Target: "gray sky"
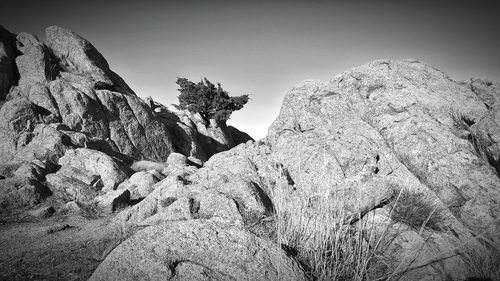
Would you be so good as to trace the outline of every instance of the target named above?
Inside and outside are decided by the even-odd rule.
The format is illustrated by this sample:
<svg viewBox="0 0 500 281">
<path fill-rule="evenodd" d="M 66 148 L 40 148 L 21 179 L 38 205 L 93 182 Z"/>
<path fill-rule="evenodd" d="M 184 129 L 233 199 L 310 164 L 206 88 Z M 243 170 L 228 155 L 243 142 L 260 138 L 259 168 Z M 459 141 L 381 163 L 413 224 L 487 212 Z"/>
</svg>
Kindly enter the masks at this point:
<svg viewBox="0 0 500 281">
<path fill-rule="evenodd" d="M 470 77 L 483 77 L 500 82 L 500 1 L 457 1 L 361 0 L 263 1 L 34 1 L 19 1 L 1 0 L 0 5 L 0 24 L 14 33 L 25 32 L 33 33 L 43 40 L 45 26 L 58 25 L 73 30 L 91 42 L 106 58 L 114 71 L 121 75 L 139 96 L 150 96 L 165 104 L 177 103 L 176 77 L 184 77 L 197 81 L 202 77 L 221 84 L 232 95 L 250 94 L 251 100 L 243 109 L 234 113 L 228 122 L 258 139 L 264 137 L 270 124 L 278 114 L 283 97 L 294 84 L 309 78 L 326 80 L 341 72 L 376 59 L 391 59 L 414 58 L 428 63 L 446 72 L 456 79 L 466 79 Z"/>
</svg>

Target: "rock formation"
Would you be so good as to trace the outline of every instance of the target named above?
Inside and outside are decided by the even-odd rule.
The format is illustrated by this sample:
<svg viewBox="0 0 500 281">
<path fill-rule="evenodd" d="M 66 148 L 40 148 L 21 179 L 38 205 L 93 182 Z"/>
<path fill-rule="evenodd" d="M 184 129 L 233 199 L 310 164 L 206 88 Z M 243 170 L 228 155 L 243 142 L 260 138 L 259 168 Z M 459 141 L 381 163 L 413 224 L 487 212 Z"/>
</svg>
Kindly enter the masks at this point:
<svg viewBox="0 0 500 281">
<path fill-rule="evenodd" d="M 183 111 L 158 113 L 150 105 L 136 95 L 124 81 L 110 69 L 106 60 L 88 41 L 73 32 L 53 25 L 46 29 L 46 40 L 44 44 L 33 35 L 24 32 L 16 36 L 1 28 L 0 33 L 0 99 L 3 105 L 0 109 L 0 156 L 6 169 L 14 169 L 25 163 L 40 161 L 45 165 L 53 167 L 62 164 L 58 161 L 69 149 L 82 148 L 103 152 L 123 162 L 123 167 L 136 160 L 164 162 L 172 152 L 180 152 L 199 164 L 215 153 L 236 146 L 231 134 L 237 135 L 240 142 L 245 142 L 251 138 L 234 129 L 230 130 L 224 127 L 214 128 L 207 128 L 193 118 L 183 117 L 191 114 Z M 98 158 L 87 158 L 88 154 L 75 156 L 86 160 L 86 168 L 99 163 Z M 90 171 L 92 175 L 105 176 L 95 171 Z M 8 205 L 9 200 L 2 200 L 2 205 Z M 44 197 L 37 193 L 30 197 Z M 122 176 L 113 180 L 123 180 Z M 31 204 L 31 198 L 26 204 Z"/>
<path fill-rule="evenodd" d="M 112 219 L 114 225 L 141 229 L 111 251 L 92 274 L 89 280 L 160 280 L 303 280 L 319 278 L 310 254 L 326 259 L 333 258 L 334 244 L 353 235 L 357 239 L 345 243 L 373 251 L 368 268 L 361 273 L 365 279 L 391 278 L 403 280 L 464 280 L 470 277 L 499 277 L 487 269 L 499 267 L 500 246 L 500 84 L 477 79 L 459 83 L 435 68 L 415 60 L 375 61 L 340 74 L 325 82 L 308 80 L 292 88 L 286 96 L 279 115 L 271 126 L 265 139 L 254 142 L 245 134 L 232 127 L 203 126 L 199 116 L 138 97 L 109 67 L 102 55 L 82 37 L 58 27 L 47 28 L 47 44 L 28 34 L 13 35 L 1 29 L 2 88 L 11 87 L 0 111 L 0 133 L 3 163 L 0 170 L 1 205 L 4 209 L 28 206 L 27 210 L 39 219 L 65 212 L 81 213 L 80 207 L 93 206 Z M 314 237 L 331 235 L 332 229 L 346 229 L 342 236 L 318 248 Z M 48 198 L 58 198 L 52 209 L 40 205 Z M 353 276 L 343 271 L 341 277 L 349 279 Z M 346 249 L 342 248 L 341 258 L 347 257 Z"/>
</svg>

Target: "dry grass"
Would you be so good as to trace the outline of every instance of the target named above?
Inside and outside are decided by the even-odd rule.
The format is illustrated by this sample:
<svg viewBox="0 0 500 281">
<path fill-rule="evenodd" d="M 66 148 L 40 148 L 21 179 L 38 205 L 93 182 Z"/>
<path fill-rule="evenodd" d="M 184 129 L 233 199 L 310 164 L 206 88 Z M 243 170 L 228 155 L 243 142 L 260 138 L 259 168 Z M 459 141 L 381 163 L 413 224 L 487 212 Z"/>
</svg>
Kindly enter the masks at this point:
<svg viewBox="0 0 500 281">
<path fill-rule="evenodd" d="M 370 244 L 363 237 L 364 228 L 362 224 L 351 225 L 344 222 L 346 215 L 342 198 L 316 197 L 313 205 L 309 199 L 299 200 L 288 200 L 289 194 L 287 190 L 288 186 L 285 178 L 278 180 L 273 192 L 272 197 L 275 209 L 277 240 L 284 250 L 293 258 L 300 263 L 310 280 L 366 280 L 368 267 L 372 264 L 376 255 L 376 249 L 370 249 Z"/>
<path fill-rule="evenodd" d="M 494 143 L 492 139 L 488 135 L 484 134 L 477 134 L 477 132 L 471 131 L 470 128 L 475 122 L 471 119 L 467 117 L 460 113 L 452 111 L 450 114 L 450 116 L 453 121 L 453 125 L 456 129 L 468 131 L 470 133 L 467 138 L 471 144 L 477 157 L 482 159 L 486 162 L 490 164 L 496 171 L 498 176 L 500 177 L 500 155 L 497 151 L 493 151 L 489 149 Z"/>
<path fill-rule="evenodd" d="M 390 217 L 395 222 L 400 222 L 408 225 L 418 231 L 425 227 L 428 227 L 436 231 L 441 231 L 441 226 L 444 220 L 444 216 L 441 209 L 426 198 L 425 194 L 417 192 L 410 191 L 406 188 L 402 188 L 397 197 L 389 206 L 391 207 Z"/>
<path fill-rule="evenodd" d="M 490 253 L 488 255 L 478 254 L 477 249 L 472 248 L 468 245 L 464 245 L 462 249 L 459 249 L 459 254 L 466 265 L 470 273 L 469 280 L 500 280 L 500 247 L 493 242 L 486 238 L 482 237 L 482 235 L 478 235 L 476 238 L 484 244 Z"/>
</svg>

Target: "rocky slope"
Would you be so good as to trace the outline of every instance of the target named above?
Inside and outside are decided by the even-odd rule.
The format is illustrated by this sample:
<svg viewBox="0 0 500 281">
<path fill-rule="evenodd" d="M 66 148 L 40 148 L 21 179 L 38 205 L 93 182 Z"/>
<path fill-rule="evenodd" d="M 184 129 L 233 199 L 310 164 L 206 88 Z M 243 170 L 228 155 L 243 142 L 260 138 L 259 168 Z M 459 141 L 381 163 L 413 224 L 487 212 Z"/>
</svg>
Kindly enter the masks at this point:
<svg viewBox="0 0 500 281">
<path fill-rule="evenodd" d="M 0 28 L 0 100 L 2 104 L 0 111 L 0 157 L 3 161 L 0 170 L 1 177 L 11 177 L 14 171 L 23 165 L 27 165 L 37 170 L 37 175 L 33 177 L 23 173 L 0 184 L 4 190 L 0 199 L 2 207 L 29 205 L 51 195 L 51 190 L 43 183 L 45 174 L 56 171 L 59 159 L 68 149 L 85 148 L 100 151 L 113 157 L 124 166 L 128 165 L 134 160 L 166 161 L 171 152 L 180 152 L 200 164 L 214 153 L 234 147 L 233 134 L 239 143 L 252 139 L 237 130 L 226 128 L 225 124 L 215 127 L 205 127 L 198 116 L 178 110 L 174 113 L 156 103 L 139 98 L 119 76 L 110 69 L 106 60 L 87 40 L 68 30 L 54 26 L 46 29 L 46 40 L 43 44 L 35 36 L 25 33 L 14 35 Z"/>
<path fill-rule="evenodd" d="M 292 280 L 322 279 L 310 255 L 352 265 L 348 251 L 350 246 L 369 251 L 363 271 L 343 272 L 336 278 L 364 280 L 382 279 L 419 280 L 463 280 L 474 277 L 499 278 L 500 254 L 500 84 L 477 79 L 459 83 L 428 64 L 412 60 L 372 62 L 340 74 L 327 81 L 306 81 L 296 86 L 286 95 L 279 115 L 270 128 L 266 139 L 256 142 L 248 141 L 248 136 L 230 127 L 202 127 L 197 116 L 158 104 L 150 99 L 141 100 L 109 68 L 102 56 L 84 39 L 66 30 L 52 26 L 48 31 L 46 46 L 28 34 L 17 35 L 18 47 L 2 53 L 2 69 L 14 69 L 13 74 L 4 74 L 3 85 L 17 85 L 8 92 L 6 103 L 1 107 L 3 158 L 9 161 L 2 169 L 5 179 L 0 180 L 5 205 L 18 208 L 28 205 L 29 215 L 43 221 L 64 215 L 79 216 L 91 210 L 100 210 L 113 227 L 136 230 L 105 252 L 101 262 L 90 276 L 90 280 Z M 3 46 L 12 46 L 13 35 L 2 32 Z M 12 254 L 7 240 L 0 247 Z M 331 241 L 338 228 L 344 231 Z"/>
</svg>

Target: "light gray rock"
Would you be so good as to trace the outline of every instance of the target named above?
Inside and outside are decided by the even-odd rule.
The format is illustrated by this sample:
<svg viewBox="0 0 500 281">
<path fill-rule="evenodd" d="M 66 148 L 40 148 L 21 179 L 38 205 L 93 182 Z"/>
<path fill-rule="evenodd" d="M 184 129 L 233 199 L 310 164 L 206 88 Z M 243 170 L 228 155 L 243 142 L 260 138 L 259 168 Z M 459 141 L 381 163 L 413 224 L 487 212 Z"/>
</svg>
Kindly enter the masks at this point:
<svg viewBox="0 0 500 281">
<path fill-rule="evenodd" d="M 17 142 L 20 136 L 24 132 L 28 132 L 32 131 L 32 127 L 37 121 L 37 111 L 33 104 L 25 99 L 15 99 L 6 102 L 0 109 L 0 128 L 0 154 L 2 159 L 9 160 L 13 158 L 17 148 Z"/>
<path fill-rule="evenodd" d="M 139 203 L 123 211 L 117 215 L 116 220 L 136 224 L 145 224 L 145 220 L 156 215 L 158 215 L 150 220 L 156 222 L 162 220 L 162 221 L 175 220 L 175 218 L 180 218 L 185 219 L 190 218 L 197 212 L 195 207 L 198 203 L 190 199 L 207 189 L 199 185 L 187 185 L 184 180 L 176 175 L 172 175 L 159 182 L 153 187 L 153 191 Z M 174 213 L 172 218 L 168 217 Z M 178 200 L 182 200 L 176 203 L 174 203 Z"/>
<path fill-rule="evenodd" d="M 187 163 L 187 157 L 179 153 L 171 153 L 167 159 L 166 163 L 169 165 L 186 165 Z"/>
<path fill-rule="evenodd" d="M 47 218 L 51 216 L 55 213 L 56 210 L 51 206 L 45 206 L 47 207 L 42 207 L 29 212 L 30 215 L 37 218 Z"/>
<path fill-rule="evenodd" d="M 86 183 L 77 178 L 82 178 L 82 176 L 77 174 L 82 173 L 78 170 L 75 170 L 75 174 L 68 175 L 64 173 L 59 172 L 46 175 L 46 182 L 49 187 L 53 192 L 58 194 L 67 201 L 76 201 L 80 203 L 87 204 L 91 203 L 93 200 L 99 193 L 100 188 L 97 188 Z"/>
<path fill-rule="evenodd" d="M 34 82 L 45 82 L 50 68 L 48 61 L 48 57 L 47 50 L 43 44 L 33 35 L 26 33 L 21 33 L 16 37 L 17 41 L 17 48 L 22 54 L 16 58 L 16 65 L 20 76 L 19 85 L 27 85 Z"/>
<path fill-rule="evenodd" d="M 140 171 L 133 174 L 130 178 L 119 185 L 117 189 L 128 189 L 131 193 L 131 199 L 136 199 L 143 198 L 153 191 L 153 186 L 161 180 L 153 173 L 148 172 L 144 171 Z"/>
<path fill-rule="evenodd" d="M 500 190 L 500 180 L 488 163 L 475 155 L 473 147 L 468 141 L 455 135 L 456 128 L 450 112 L 457 112 L 475 122 L 489 111 L 479 96 L 466 85 L 458 83 L 434 68 L 418 61 L 405 60 L 401 61 L 376 61 L 356 68 L 336 76 L 328 82 L 308 81 L 295 87 L 286 96 L 279 116 L 270 128 L 268 138 L 283 163 L 298 186 L 319 186 L 328 174 L 329 190 L 334 186 L 342 187 L 346 182 L 363 182 L 377 177 L 401 184 L 409 185 L 415 189 L 432 191 L 444 202 L 449 202 L 448 208 L 455 209 L 456 217 L 475 233 L 488 233 L 489 238 L 495 241 L 499 240 Z M 455 193 L 443 192 L 448 185 Z"/>
<path fill-rule="evenodd" d="M 70 201 L 63 205 L 62 210 L 63 211 L 73 213 L 77 213 L 81 212 L 81 208 L 79 204 L 75 201 Z"/>
<path fill-rule="evenodd" d="M 138 161 L 134 162 L 131 166 L 132 167 L 130 168 L 136 172 L 145 171 L 149 171 L 154 170 L 161 171 L 166 168 L 167 168 L 168 165 L 166 163 L 143 160 L 142 161 Z"/>
<path fill-rule="evenodd" d="M 97 204 L 99 208 L 106 212 L 111 213 L 119 209 L 119 208 L 123 208 L 127 206 L 130 198 L 130 191 L 126 190 L 111 190 L 102 195 L 97 196 L 94 200 Z"/>
<path fill-rule="evenodd" d="M 177 280 L 306 280 L 304 273 L 300 270 L 298 265 L 288 258 L 278 246 L 251 234 L 239 226 L 213 220 L 192 220 L 152 226 L 140 231 L 114 249 L 98 267 L 89 280 L 163 280 L 173 278 Z"/>
<path fill-rule="evenodd" d="M 96 82 L 102 83 L 106 85 L 112 85 L 114 81 L 109 77 L 110 73 L 109 65 L 105 59 L 96 49 L 92 44 L 72 31 L 56 26 L 51 26 L 46 29 L 46 38 L 47 44 L 53 51 L 55 55 L 61 59 L 64 59 L 69 66 L 74 67 L 74 70 L 89 76 Z"/>
<path fill-rule="evenodd" d="M 104 185 L 103 190 L 107 191 L 115 189 L 118 185 L 126 179 L 128 175 L 126 169 L 114 159 L 102 152 L 83 148 L 79 148 L 77 149 L 67 150 L 64 156 L 59 159 L 59 164 L 65 167 L 70 167 L 81 170 L 87 171 L 95 175 L 99 175 L 102 180 Z"/>
</svg>

